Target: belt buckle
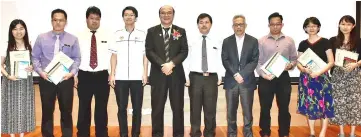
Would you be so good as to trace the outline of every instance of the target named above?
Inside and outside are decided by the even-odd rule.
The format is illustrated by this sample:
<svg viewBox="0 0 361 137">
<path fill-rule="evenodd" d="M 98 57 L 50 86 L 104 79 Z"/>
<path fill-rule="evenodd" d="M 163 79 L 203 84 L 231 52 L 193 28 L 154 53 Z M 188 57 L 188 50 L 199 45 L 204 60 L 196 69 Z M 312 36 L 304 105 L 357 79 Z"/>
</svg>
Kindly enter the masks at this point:
<svg viewBox="0 0 361 137">
<path fill-rule="evenodd" d="M 204 76 L 209 76 L 209 73 L 208 72 L 204 72 L 203 75 Z"/>
</svg>

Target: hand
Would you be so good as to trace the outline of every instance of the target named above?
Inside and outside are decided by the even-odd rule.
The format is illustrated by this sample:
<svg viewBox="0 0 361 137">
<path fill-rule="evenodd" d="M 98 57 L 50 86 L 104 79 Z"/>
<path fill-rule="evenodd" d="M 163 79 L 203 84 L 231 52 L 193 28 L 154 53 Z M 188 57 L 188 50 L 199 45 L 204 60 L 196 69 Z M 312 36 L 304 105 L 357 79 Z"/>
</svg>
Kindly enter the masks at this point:
<svg viewBox="0 0 361 137">
<path fill-rule="evenodd" d="M 309 68 L 305 67 L 304 67 L 302 71 L 303 72 L 309 74 L 313 73 L 312 72 Z"/>
<path fill-rule="evenodd" d="M 48 74 L 45 72 L 41 72 L 40 75 L 44 80 L 48 80 L 49 82 Z"/>
<path fill-rule="evenodd" d="M 74 73 L 69 73 L 65 74 L 65 76 L 63 78 L 63 80 L 67 80 L 75 75 L 72 74 Z"/>
<path fill-rule="evenodd" d="M 315 78 L 321 75 L 321 73 L 317 72 L 313 72 L 309 74 L 311 75 L 310 76 L 313 78 Z"/>
<path fill-rule="evenodd" d="M 78 88 L 78 77 L 76 76 L 74 76 L 74 87 L 77 88 Z"/>
<path fill-rule="evenodd" d="M 218 86 L 221 85 L 222 81 L 223 80 L 218 80 L 217 84 Z"/>
<path fill-rule="evenodd" d="M 33 70 L 33 66 L 31 65 L 29 66 L 25 69 L 27 72 L 32 72 Z"/>
<path fill-rule="evenodd" d="M 174 64 L 171 62 L 167 62 L 169 63 L 165 63 L 161 65 L 162 67 L 162 71 L 165 75 L 169 75 L 172 74 L 173 71 L 171 70 L 174 68 Z"/>
<path fill-rule="evenodd" d="M 115 86 L 115 78 L 114 74 L 111 74 L 108 78 L 109 83 L 108 84 L 112 87 L 114 88 Z"/>
<path fill-rule="evenodd" d="M 188 80 L 186 80 L 185 86 L 188 87 L 190 86 L 190 81 Z"/>
<path fill-rule="evenodd" d="M 267 75 L 263 75 L 262 77 L 267 80 L 271 81 L 275 76 L 271 74 Z"/>
<path fill-rule="evenodd" d="M 287 71 L 292 69 L 293 68 L 293 64 L 291 63 L 287 63 L 284 70 Z"/>
<path fill-rule="evenodd" d="M 240 84 L 244 82 L 243 77 L 239 74 L 238 74 L 234 77 L 238 84 Z"/>
<path fill-rule="evenodd" d="M 10 77 L 10 75 L 6 78 L 13 81 L 16 81 L 18 79 L 16 77 L 11 75 Z"/>
<path fill-rule="evenodd" d="M 357 63 L 349 63 L 345 66 L 345 70 L 349 72 L 350 72 L 355 69 L 358 65 Z"/>
<path fill-rule="evenodd" d="M 143 86 L 145 86 L 148 82 L 148 76 L 147 75 L 143 75 L 142 80 Z"/>
</svg>

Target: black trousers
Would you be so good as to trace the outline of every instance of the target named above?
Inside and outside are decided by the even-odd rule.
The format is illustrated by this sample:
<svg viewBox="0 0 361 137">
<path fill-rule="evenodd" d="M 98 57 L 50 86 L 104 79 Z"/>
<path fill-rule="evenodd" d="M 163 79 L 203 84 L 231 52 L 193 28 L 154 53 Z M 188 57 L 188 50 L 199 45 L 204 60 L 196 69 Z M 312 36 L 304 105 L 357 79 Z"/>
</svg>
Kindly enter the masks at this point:
<svg viewBox="0 0 361 137">
<path fill-rule="evenodd" d="M 107 106 L 109 97 L 110 87 L 108 84 L 108 75 L 109 77 L 108 71 L 105 70 L 96 72 L 91 72 L 79 70 L 78 75 L 78 87 L 79 107 L 77 127 L 78 131 L 77 133 L 78 137 L 90 137 L 91 115 L 91 104 L 93 96 L 95 97 L 95 109 L 94 113 L 95 129 L 95 133 L 97 137 L 108 137 L 108 128 L 107 130 L 108 119 Z"/>
<path fill-rule="evenodd" d="M 271 118 L 270 113 L 270 109 L 271 109 L 274 96 L 276 95 L 276 100 L 279 111 L 278 115 L 279 135 L 281 137 L 290 135 L 289 134 L 291 116 L 289 112 L 289 107 L 291 91 L 291 84 L 290 77 L 288 73 L 289 72 L 283 72 L 280 76 L 279 78 L 274 78 L 274 79 L 270 81 L 262 78 L 261 76 L 259 79 L 259 88 L 258 92 L 259 96 L 261 110 L 260 115 L 260 121 L 259 125 L 261 129 L 260 134 L 262 135 L 260 136 L 269 135 L 269 137 L 271 132 L 270 128 Z"/>
<path fill-rule="evenodd" d="M 166 81 L 160 81 L 156 83 L 152 84 L 151 91 L 151 99 L 152 115 L 151 113 L 152 121 L 152 136 L 155 137 L 163 137 L 164 133 L 164 109 L 168 94 L 168 88 L 169 90 L 169 94 L 170 104 L 173 114 L 173 136 L 176 137 L 183 137 L 184 135 L 184 82 L 174 81 L 173 81 L 171 76 L 167 76 Z"/>
<path fill-rule="evenodd" d="M 140 133 L 141 126 L 141 122 L 143 97 L 143 88 L 142 81 L 140 80 L 131 81 L 125 80 L 116 80 L 115 89 L 116 99 L 118 107 L 118 119 L 120 132 L 120 136 L 123 137 L 128 137 L 128 132 L 127 111 L 128 101 L 129 95 L 129 91 L 130 93 L 133 111 L 132 124 L 132 137 L 138 137 Z"/>
<path fill-rule="evenodd" d="M 190 114 L 191 130 L 191 134 L 190 132 L 191 137 L 201 137 L 202 135 L 200 130 L 201 120 L 201 112 L 203 107 L 204 115 L 204 121 L 205 127 L 203 133 L 205 137 L 215 137 L 216 119 L 216 111 L 218 92 L 218 86 L 217 84 L 218 78 L 216 73 L 210 74 L 209 76 L 205 76 L 201 73 L 190 72 L 189 76 L 190 80 L 190 85 L 188 89 L 189 93 L 190 101 Z"/>
<path fill-rule="evenodd" d="M 73 127 L 72 117 L 73 97 L 73 93 L 74 79 L 72 78 L 63 81 L 57 85 L 55 85 L 51 82 L 48 81 L 41 78 L 40 77 L 39 84 L 40 92 L 42 108 L 42 121 L 41 128 L 42 136 L 45 137 L 54 137 L 53 132 L 53 127 L 54 119 L 53 115 L 55 107 L 55 102 L 57 97 L 58 101 L 59 107 L 61 114 L 61 120 L 60 118 L 61 124 L 62 136 L 65 137 L 72 137 Z"/>
</svg>

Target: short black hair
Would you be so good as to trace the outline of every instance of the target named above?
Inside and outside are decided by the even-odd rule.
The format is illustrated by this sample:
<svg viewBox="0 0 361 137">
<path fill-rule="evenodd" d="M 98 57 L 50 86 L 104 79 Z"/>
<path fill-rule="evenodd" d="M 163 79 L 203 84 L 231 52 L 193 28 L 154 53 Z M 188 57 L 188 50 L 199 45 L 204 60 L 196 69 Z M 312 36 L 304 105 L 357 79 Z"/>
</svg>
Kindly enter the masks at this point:
<svg viewBox="0 0 361 137">
<path fill-rule="evenodd" d="M 95 6 L 92 6 L 88 8 L 86 12 L 86 18 L 88 18 L 90 14 L 95 14 L 99 16 L 101 19 L 101 12 L 99 8 Z"/>
<path fill-rule="evenodd" d="M 273 13 L 270 15 L 269 15 L 268 19 L 268 23 L 270 23 L 270 20 L 273 18 L 278 17 L 282 20 L 280 21 L 283 22 L 283 16 L 278 13 L 279 12 L 275 12 Z"/>
<path fill-rule="evenodd" d="M 124 14 L 126 10 L 130 10 L 134 13 L 136 18 L 138 17 L 138 12 L 136 8 L 132 6 L 128 6 L 124 8 L 122 12 L 122 17 L 124 17 Z"/>
<path fill-rule="evenodd" d="M 67 13 L 62 9 L 56 9 L 52 11 L 51 14 L 51 20 L 53 18 L 54 14 L 58 13 L 62 13 L 67 21 Z"/>
<path fill-rule="evenodd" d="M 162 7 L 159 9 L 159 17 L 161 12 Z M 175 11 L 173 7 L 172 6 L 173 12 L 173 16 L 175 13 Z"/>
<path fill-rule="evenodd" d="M 311 23 L 314 24 L 316 24 L 320 29 L 321 25 L 321 24 L 319 20 L 315 17 L 310 17 L 306 19 L 303 24 L 303 29 L 305 29 L 307 28 L 307 25 Z M 305 30 L 305 34 L 306 33 L 308 32 Z M 320 30 L 319 28 L 318 33 Z"/>
<path fill-rule="evenodd" d="M 209 14 L 205 13 L 202 13 L 198 16 L 197 20 L 197 24 L 200 22 L 198 21 L 204 18 L 209 18 L 211 25 L 213 23 L 212 18 Z"/>
</svg>

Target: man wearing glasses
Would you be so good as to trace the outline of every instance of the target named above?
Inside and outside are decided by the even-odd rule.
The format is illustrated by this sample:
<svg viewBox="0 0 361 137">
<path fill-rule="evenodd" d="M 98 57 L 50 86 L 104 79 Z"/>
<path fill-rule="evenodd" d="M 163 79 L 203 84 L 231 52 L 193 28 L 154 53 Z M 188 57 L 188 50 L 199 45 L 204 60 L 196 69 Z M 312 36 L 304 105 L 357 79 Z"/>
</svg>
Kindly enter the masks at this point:
<svg viewBox="0 0 361 137">
<path fill-rule="evenodd" d="M 123 9 L 122 15 L 125 25 L 124 29 L 119 30 L 115 32 L 114 42 L 110 50 L 112 52 L 111 61 L 111 65 L 110 84 L 114 89 L 116 97 L 118 108 L 118 119 L 120 131 L 120 137 L 128 137 L 127 109 L 128 103 L 129 93 L 130 93 L 133 111 L 132 112 L 133 116 L 132 121 L 132 129 L 131 133 L 132 137 L 139 137 L 140 133 L 141 123 L 142 108 L 143 98 L 143 86 L 147 85 L 148 73 L 148 61 L 145 55 L 145 32 L 136 28 L 135 25 L 138 15 L 138 11 L 133 6 L 128 6 Z"/>
<path fill-rule="evenodd" d="M 256 89 L 256 81 L 254 71 L 257 65 L 259 55 L 258 44 L 257 39 L 247 34 L 245 34 L 245 30 L 247 26 L 245 16 L 241 15 L 237 15 L 233 17 L 233 26 L 234 34 L 224 39 L 222 47 L 222 54 L 221 54 L 223 66 L 225 67 L 226 71 L 224 82 L 224 88 L 226 91 L 227 115 L 228 129 L 227 137 L 237 137 L 237 112 L 239 101 L 240 99 L 243 112 L 243 123 L 244 121 L 243 133 L 244 137 L 253 137 L 252 128 L 253 121 L 252 110 L 254 94 L 254 90 Z"/>
<path fill-rule="evenodd" d="M 167 98 L 167 94 L 169 93 L 170 103 L 173 113 L 173 137 L 184 137 L 184 87 L 186 80 L 182 63 L 186 58 L 188 54 L 188 47 L 186 33 L 184 29 L 173 24 L 172 25 L 175 11 L 172 7 L 167 5 L 160 8 L 159 13 L 161 24 L 148 29 L 145 46 L 146 48 L 146 55 L 151 63 L 150 80 L 151 89 L 152 125 L 152 137 L 163 137 L 164 133 L 164 109 Z"/>
<path fill-rule="evenodd" d="M 72 137 L 73 131 L 72 113 L 73 101 L 73 92 L 74 80 L 73 76 L 77 73 L 81 61 L 80 50 L 77 37 L 63 30 L 67 23 L 67 15 L 65 11 L 61 9 L 56 9 L 51 12 L 52 24 L 53 30 L 39 35 L 36 41 L 32 52 L 32 56 L 34 69 L 41 77 L 39 81 L 40 94 L 41 98 L 42 110 L 42 116 L 41 131 L 43 137 L 53 137 L 53 124 L 54 122 L 53 117 L 53 113 L 55 108 L 55 104 L 56 98 L 58 99 L 59 107 L 61 114 L 61 128 L 63 137 Z M 75 62 L 70 66 L 69 71 L 63 78 L 62 82 L 61 82 L 56 85 L 54 83 L 50 82 L 49 77 L 45 69 L 56 54 L 60 53 L 58 52 L 62 52 L 73 60 Z"/>
<path fill-rule="evenodd" d="M 256 70 L 259 75 L 259 89 L 258 91 L 261 110 L 260 113 L 260 121 L 259 125 L 261 129 L 260 133 L 261 137 L 270 137 L 271 130 L 270 129 L 271 118 L 270 115 L 270 110 L 272 106 L 274 96 L 276 95 L 276 99 L 279 110 L 278 120 L 279 132 L 279 137 L 287 137 L 289 134 L 291 116 L 289 112 L 289 107 L 291 91 L 291 82 L 288 70 L 293 69 L 296 64 L 297 56 L 295 45 L 293 39 L 289 37 L 284 35 L 281 31 L 283 24 L 283 16 L 276 12 L 272 14 L 268 17 L 270 32 L 269 34 L 259 39 L 259 50 L 260 52 L 258 65 Z M 290 61 L 284 68 L 284 72 L 277 78 L 272 74 L 266 75 L 261 69 L 265 62 L 271 58 L 274 53 L 279 53 Z"/>
</svg>

